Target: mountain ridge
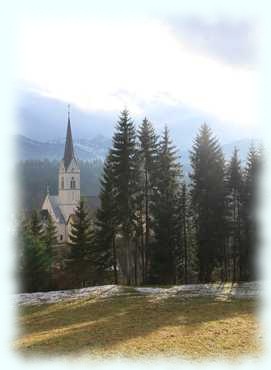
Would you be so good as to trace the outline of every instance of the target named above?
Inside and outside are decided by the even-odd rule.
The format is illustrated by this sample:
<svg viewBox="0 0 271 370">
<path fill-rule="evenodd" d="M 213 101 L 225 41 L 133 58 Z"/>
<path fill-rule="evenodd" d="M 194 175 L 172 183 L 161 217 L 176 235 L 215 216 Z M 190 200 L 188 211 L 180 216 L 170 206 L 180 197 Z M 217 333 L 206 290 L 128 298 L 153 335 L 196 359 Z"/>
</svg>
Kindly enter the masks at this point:
<svg viewBox="0 0 271 370">
<path fill-rule="evenodd" d="M 15 135 L 15 139 L 18 151 L 17 150 L 19 160 L 41 160 L 45 159 L 52 160 L 58 160 L 62 159 L 64 151 L 65 139 L 58 139 L 54 141 L 44 141 L 44 142 L 30 138 L 24 135 L 19 134 Z M 79 160 L 92 161 L 98 159 L 104 160 L 112 143 L 111 139 L 99 134 L 90 139 L 86 138 L 74 139 L 74 145 L 76 154 Z M 258 144 L 258 140 L 246 139 L 234 141 L 221 146 L 227 160 L 229 159 L 235 146 L 239 151 L 240 157 L 243 162 L 246 159 L 247 153 L 251 144 L 254 143 Z M 186 166 L 189 162 L 189 149 L 185 150 L 178 150 L 181 157 L 181 161 Z"/>
<path fill-rule="evenodd" d="M 170 105 L 166 103 L 161 104 L 154 100 L 144 104 L 138 101 L 140 112 L 130 112 L 136 126 L 140 124 L 145 116 L 152 122 L 157 134 L 161 134 L 166 124 L 176 146 L 185 150 L 191 146 L 192 140 L 196 135 L 203 122 L 207 122 L 214 133 L 221 141 L 222 145 L 238 140 L 243 139 L 247 136 L 255 137 L 255 134 L 235 123 L 222 121 L 206 113 L 198 111 L 183 104 Z M 18 124 L 17 129 L 17 133 L 34 139 L 32 140 L 57 142 L 62 140 L 65 135 L 67 122 L 67 103 L 49 96 L 44 95 L 35 91 L 21 89 L 18 94 L 17 118 Z M 72 131 L 74 139 L 98 137 L 96 135 L 101 135 L 105 137 L 112 137 L 117 122 L 119 118 L 119 111 L 93 110 L 84 110 L 74 104 L 71 109 L 71 121 Z"/>
</svg>

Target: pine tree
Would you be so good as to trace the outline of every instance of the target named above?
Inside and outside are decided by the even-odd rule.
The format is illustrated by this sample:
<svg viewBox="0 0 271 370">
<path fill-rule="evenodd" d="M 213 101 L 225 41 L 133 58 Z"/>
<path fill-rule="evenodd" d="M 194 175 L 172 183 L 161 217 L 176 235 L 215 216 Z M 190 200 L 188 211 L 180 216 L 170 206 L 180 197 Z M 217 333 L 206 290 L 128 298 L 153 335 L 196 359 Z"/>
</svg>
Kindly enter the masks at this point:
<svg viewBox="0 0 271 370">
<path fill-rule="evenodd" d="M 176 216 L 177 208 L 177 198 L 180 187 L 181 169 L 177 159 L 176 151 L 170 140 L 167 127 L 165 127 L 159 148 L 155 179 L 152 210 L 153 218 L 153 228 L 155 240 L 152 248 L 151 259 L 151 280 L 157 283 L 175 283 L 177 274 L 176 267 L 176 250 L 178 247 L 176 244 L 176 224 L 178 221 Z"/>
<path fill-rule="evenodd" d="M 118 273 L 117 258 L 116 241 L 117 227 L 116 206 L 112 162 L 112 156 L 110 151 L 104 165 L 103 176 L 101 181 L 100 202 L 101 202 L 100 207 L 97 211 L 95 225 L 95 261 L 96 271 L 99 275 L 103 274 L 113 266 L 114 278 L 114 283 L 118 285 Z"/>
<path fill-rule="evenodd" d="M 70 253 L 68 267 L 72 272 L 74 277 L 75 283 L 78 287 L 86 286 L 85 285 L 91 275 L 91 267 L 92 269 L 91 259 L 93 251 L 92 248 L 93 238 L 93 234 L 89 217 L 88 213 L 85 208 L 84 201 L 85 200 L 81 199 L 79 204 L 75 211 L 69 236 L 69 240 L 68 244 L 70 247 Z"/>
<path fill-rule="evenodd" d="M 238 267 L 240 255 L 241 243 L 241 200 L 242 188 L 243 184 L 242 175 L 241 162 L 238 156 L 238 152 L 237 148 L 235 148 L 229 165 L 227 169 L 227 183 L 228 201 L 227 203 L 229 211 L 230 244 L 231 248 L 232 264 L 232 279 L 234 283 L 238 278 L 237 274 L 239 269 Z"/>
<path fill-rule="evenodd" d="M 132 250 L 132 240 L 135 230 L 134 226 L 135 218 L 136 200 L 137 190 L 138 192 L 137 184 L 138 166 L 136 146 L 136 134 L 134 124 L 129 115 L 129 113 L 126 109 L 121 112 L 119 120 L 117 124 L 115 133 L 113 137 L 112 159 L 114 183 L 116 194 L 116 212 L 120 231 L 123 237 L 123 241 L 126 257 L 126 279 L 128 286 L 132 281 L 132 271 L 133 267 Z"/>
<path fill-rule="evenodd" d="M 141 165 L 140 167 L 142 174 L 141 198 L 140 201 L 142 205 L 141 210 L 142 220 L 141 218 L 140 226 L 142 242 L 142 277 L 143 283 L 146 279 L 149 255 L 149 249 L 151 225 L 151 214 L 150 216 L 151 200 L 153 191 L 154 181 L 155 167 L 157 160 L 158 150 L 157 137 L 150 121 L 145 117 L 139 129 L 138 135 L 139 141 L 139 160 Z M 145 225 L 145 233 L 143 236 L 143 225 Z"/>
<path fill-rule="evenodd" d="M 224 160 L 221 148 L 217 140 L 213 135 L 209 127 L 205 124 L 203 124 L 194 142 L 191 153 L 191 163 L 192 171 L 190 175 L 191 181 L 191 197 L 196 233 L 199 267 L 199 281 L 208 283 L 211 279 L 212 272 L 215 266 L 222 264 L 223 256 L 225 259 L 225 192 L 224 169 Z M 226 275 L 226 271 L 224 271 L 224 276 Z"/>
</svg>

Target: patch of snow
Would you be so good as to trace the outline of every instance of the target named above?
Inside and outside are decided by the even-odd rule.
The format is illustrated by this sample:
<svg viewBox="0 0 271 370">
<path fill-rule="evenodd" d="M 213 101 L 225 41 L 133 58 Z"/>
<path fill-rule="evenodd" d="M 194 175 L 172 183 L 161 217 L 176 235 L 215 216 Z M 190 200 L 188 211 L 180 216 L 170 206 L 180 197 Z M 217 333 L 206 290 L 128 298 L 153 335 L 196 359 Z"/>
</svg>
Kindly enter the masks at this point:
<svg viewBox="0 0 271 370">
<path fill-rule="evenodd" d="M 65 290 L 55 291 L 42 292 L 28 293 L 16 294 L 15 299 L 18 304 L 25 305 L 34 305 L 44 303 L 53 303 L 60 302 L 66 300 L 70 300 L 84 298 L 93 296 L 96 297 L 109 297 L 116 294 L 120 291 L 121 287 L 114 285 L 107 285 L 103 286 L 99 286 L 89 287 L 78 289 Z"/>
<path fill-rule="evenodd" d="M 113 285 L 95 286 L 78 289 L 29 293 L 15 294 L 14 297 L 15 302 L 20 305 L 36 305 L 46 303 L 53 303 L 89 297 L 100 298 L 104 298 L 118 296 L 126 296 L 133 295 L 137 293 L 146 296 L 152 296 L 158 298 L 177 297 L 182 298 L 205 297 L 212 297 L 220 299 L 225 299 L 236 298 L 240 299 L 249 298 L 256 298 L 260 296 L 262 285 L 258 282 L 249 282 L 251 283 L 227 284 L 200 284 L 178 285 L 169 288 L 149 287 L 133 287 L 131 288 L 123 286 Z"/>
</svg>

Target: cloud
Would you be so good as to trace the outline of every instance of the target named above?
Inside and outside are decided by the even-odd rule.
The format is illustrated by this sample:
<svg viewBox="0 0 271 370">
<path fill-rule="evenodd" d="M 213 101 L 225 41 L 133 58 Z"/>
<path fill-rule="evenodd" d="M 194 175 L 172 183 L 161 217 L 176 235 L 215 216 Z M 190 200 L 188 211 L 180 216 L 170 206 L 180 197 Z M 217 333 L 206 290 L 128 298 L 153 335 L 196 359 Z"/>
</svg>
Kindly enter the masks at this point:
<svg viewBox="0 0 271 370">
<path fill-rule="evenodd" d="M 161 21 L 107 22 L 98 20 L 90 23 L 76 22 L 27 23 L 22 27 L 20 49 L 21 79 L 47 91 L 46 95 L 78 105 L 81 109 L 108 112 L 121 110 L 125 104 L 135 114 L 143 114 L 142 106 L 154 104 L 173 108 L 182 105 L 215 117 L 219 120 L 237 122 L 245 128 L 255 124 L 256 86 L 256 72 L 252 69 L 237 65 L 228 64 L 190 47 L 180 39 Z"/>
<path fill-rule="evenodd" d="M 243 128 L 233 122 L 224 122 L 219 120 L 213 116 L 191 108 L 183 104 L 174 105 L 155 100 L 146 104 L 146 102 L 136 100 L 140 107 L 142 113 L 137 115 L 128 104 L 127 108 L 131 111 L 131 115 L 137 126 L 141 123 L 144 116 L 151 120 L 155 127 L 159 135 L 162 131 L 166 123 L 169 129 L 175 145 L 182 149 L 190 148 L 194 137 L 201 124 L 205 121 L 210 125 L 216 135 L 220 138 L 222 143 L 226 143 L 239 139 L 250 137 L 258 137 L 258 130 L 249 129 L 243 130 Z M 43 141 L 60 138 L 64 138 L 65 134 L 67 118 L 67 103 L 62 100 L 58 100 L 28 88 L 22 85 L 18 92 L 18 128 L 17 132 L 33 139 Z M 71 110 L 71 117 L 73 134 L 75 138 L 92 138 L 100 134 L 110 138 L 113 133 L 115 125 L 119 116 L 119 111 L 82 111 L 77 105 L 72 105 Z M 125 92 L 119 91 L 117 95 L 127 94 Z"/>
<path fill-rule="evenodd" d="M 236 20 L 222 19 L 215 21 L 208 21 L 195 17 L 178 19 L 174 18 L 167 19 L 166 22 L 172 31 L 188 46 L 197 50 L 201 53 L 204 53 L 216 58 L 227 63 L 241 65 L 254 66 L 257 58 L 256 33 L 256 29 L 255 24 L 244 20 Z"/>
</svg>

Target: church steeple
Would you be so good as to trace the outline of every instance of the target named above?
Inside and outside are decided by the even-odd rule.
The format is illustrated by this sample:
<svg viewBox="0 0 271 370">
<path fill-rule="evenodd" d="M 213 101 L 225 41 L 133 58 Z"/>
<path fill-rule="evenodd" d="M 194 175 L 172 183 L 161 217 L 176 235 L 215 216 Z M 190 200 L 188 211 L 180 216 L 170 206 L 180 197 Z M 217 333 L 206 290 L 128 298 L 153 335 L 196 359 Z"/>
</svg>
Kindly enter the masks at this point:
<svg viewBox="0 0 271 370">
<path fill-rule="evenodd" d="M 73 144 L 72 134 L 71 130 L 70 117 L 70 105 L 68 105 L 68 123 L 67 128 L 66 139 L 64 155 L 63 159 L 65 168 L 66 170 L 73 159 L 75 158 Z"/>
<path fill-rule="evenodd" d="M 70 119 L 70 107 L 68 104 L 68 118 L 66 139 L 64 155 L 63 159 L 60 163 L 59 169 L 58 192 L 58 201 L 59 207 L 64 217 L 66 222 L 71 214 L 73 214 L 75 209 L 78 204 L 80 200 L 80 171 L 79 164 L 75 156 L 72 135 Z"/>
</svg>

